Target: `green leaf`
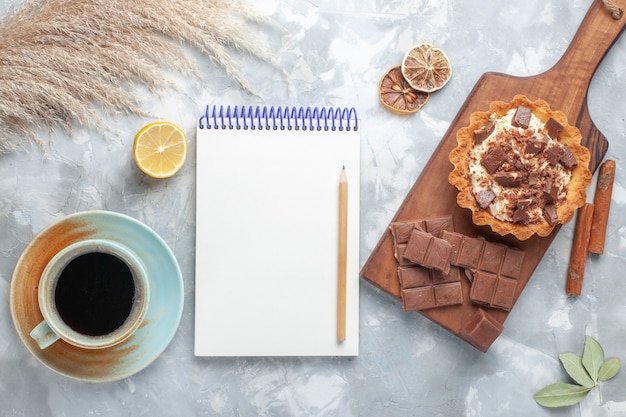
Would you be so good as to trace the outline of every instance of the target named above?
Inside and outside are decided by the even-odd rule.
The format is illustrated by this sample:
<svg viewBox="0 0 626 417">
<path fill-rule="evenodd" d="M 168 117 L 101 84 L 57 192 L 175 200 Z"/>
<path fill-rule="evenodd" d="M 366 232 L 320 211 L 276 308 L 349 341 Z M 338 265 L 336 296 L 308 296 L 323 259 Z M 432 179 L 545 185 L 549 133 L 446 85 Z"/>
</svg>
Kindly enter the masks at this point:
<svg viewBox="0 0 626 417">
<path fill-rule="evenodd" d="M 577 383 L 585 387 L 589 388 L 593 388 L 596 384 L 594 380 L 592 379 L 582 363 L 582 358 L 579 356 L 572 353 L 559 353 L 559 358 L 565 369 L 571 378 Z"/>
<path fill-rule="evenodd" d="M 596 382 L 598 381 L 599 372 L 600 368 L 604 362 L 604 352 L 601 346 L 594 338 L 587 336 L 585 343 L 582 360 L 583 365 L 593 380 Z"/>
<path fill-rule="evenodd" d="M 617 358 L 609 358 L 604 362 L 600 368 L 599 372 L 598 381 L 605 381 L 614 377 L 618 372 L 620 368 L 620 360 Z"/>
<path fill-rule="evenodd" d="M 545 407 L 557 407 L 573 405 L 583 400 L 592 389 L 573 384 L 556 383 L 547 386 L 538 391 L 533 397 L 538 404 Z"/>
</svg>

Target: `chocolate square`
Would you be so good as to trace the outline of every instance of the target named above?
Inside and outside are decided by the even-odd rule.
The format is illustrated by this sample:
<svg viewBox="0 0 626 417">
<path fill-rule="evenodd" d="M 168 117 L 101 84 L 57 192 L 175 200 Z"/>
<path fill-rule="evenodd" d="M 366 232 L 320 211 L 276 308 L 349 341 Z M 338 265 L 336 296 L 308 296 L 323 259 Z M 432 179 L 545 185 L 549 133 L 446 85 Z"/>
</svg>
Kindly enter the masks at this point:
<svg viewBox="0 0 626 417">
<path fill-rule="evenodd" d="M 447 283 L 456 282 L 461 282 L 461 268 L 455 266 L 451 266 L 449 272 L 446 273 L 441 271 L 432 270 L 432 279 L 433 285 L 439 285 Z"/>
<path fill-rule="evenodd" d="M 419 287 L 426 287 L 431 285 L 432 281 L 432 275 L 431 271 L 427 268 L 417 266 L 411 267 L 402 267 L 398 268 L 398 272 L 400 284 L 402 289 L 412 288 Z"/>
<path fill-rule="evenodd" d="M 443 271 L 448 272 L 450 268 L 450 264 L 449 260 L 450 256 L 451 246 L 447 241 L 435 237 L 429 233 L 414 229 L 412 233 L 403 256 L 407 260 L 413 263 Z"/>
<path fill-rule="evenodd" d="M 531 118 L 532 114 L 532 109 L 524 106 L 518 106 L 514 115 L 511 121 L 511 124 L 516 127 L 522 127 L 523 129 L 527 129 L 530 123 Z"/>
<path fill-rule="evenodd" d="M 499 147 L 489 149 L 488 152 L 483 155 L 481 162 L 489 174 L 493 174 L 507 159 L 507 155 L 503 149 Z"/>
<path fill-rule="evenodd" d="M 442 239 L 446 240 L 451 245 L 450 258 L 450 263 L 454 265 L 458 264 L 458 258 L 460 247 L 462 243 L 463 239 L 463 235 L 458 233 L 450 232 L 446 230 L 442 234 Z"/>
<path fill-rule="evenodd" d="M 408 241 L 415 227 L 416 222 L 395 222 L 390 225 L 390 229 L 393 237 L 396 244 L 406 244 Z"/>
<path fill-rule="evenodd" d="M 413 288 L 402 290 L 401 294 L 402 300 L 402 307 L 404 311 L 421 310 L 432 308 L 436 306 L 434 295 L 431 287 L 423 287 L 419 288 Z"/>
<path fill-rule="evenodd" d="M 421 310 L 438 307 L 461 304 L 463 301 L 460 270 L 458 267 L 452 267 L 448 274 L 433 269 L 419 266 L 397 268 L 401 285 L 401 291 L 402 307 L 404 311 L 417 310 Z"/>
<path fill-rule="evenodd" d="M 485 353 L 492 344 L 503 331 L 503 325 L 492 316 L 482 309 L 479 309 L 460 330 L 459 335 L 470 344 Z"/>
<path fill-rule="evenodd" d="M 483 250 L 484 240 L 480 238 L 472 238 L 464 235 L 463 242 L 458 252 L 457 263 L 458 265 L 464 267 L 473 269 L 478 267 L 481 255 Z"/>
<path fill-rule="evenodd" d="M 394 255 L 400 266 L 407 266 L 416 265 L 404 257 L 404 254 L 406 250 L 407 245 L 405 244 L 398 244 L 394 246 L 395 252 L 394 250 Z"/>
<path fill-rule="evenodd" d="M 474 271 L 474 279 L 470 291 L 470 299 L 477 304 L 490 305 L 495 291 L 498 278 L 496 274 L 479 271 Z"/>
<path fill-rule="evenodd" d="M 491 304 L 491 306 L 503 309 L 509 311 L 513 307 L 517 285 L 517 280 L 503 277 L 499 277 L 497 283 Z"/>
<path fill-rule="evenodd" d="M 523 262 L 524 256 L 524 252 L 518 249 L 508 247 L 506 251 L 505 257 L 502 265 L 501 272 L 502 275 L 517 279 L 519 279 Z"/>
<path fill-rule="evenodd" d="M 571 150 L 566 146 L 562 146 L 559 157 L 559 162 L 564 166 L 569 169 L 571 169 L 577 165 L 577 161 L 576 158 Z"/>
<path fill-rule="evenodd" d="M 485 242 L 484 244 L 483 253 L 479 267 L 481 270 L 494 273 L 499 273 L 502 262 L 506 252 L 507 248 L 506 246 L 490 242 Z"/>
<path fill-rule="evenodd" d="M 490 119 L 479 129 L 474 131 L 474 143 L 477 145 L 481 143 L 488 137 L 489 137 L 495 128 L 495 124 L 494 120 Z"/>
<path fill-rule="evenodd" d="M 546 121 L 545 127 L 549 136 L 550 137 L 555 140 L 558 140 L 558 136 L 562 130 L 563 129 L 563 125 L 561 125 L 558 121 L 551 117 Z"/>
<path fill-rule="evenodd" d="M 433 238 L 431 234 L 415 229 L 414 229 L 408 242 L 403 257 L 413 263 L 425 266 L 430 266 L 425 264 L 426 257 Z"/>
<path fill-rule="evenodd" d="M 460 282 L 455 282 L 433 287 L 434 291 L 435 302 L 437 306 L 453 305 L 462 304 L 463 300 L 462 286 Z"/>
<path fill-rule="evenodd" d="M 451 244 L 444 240 L 437 238 L 433 238 L 428 252 L 426 256 L 424 265 L 440 271 L 447 272 L 450 270 L 450 255 L 452 247 Z"/>
<path fill-rule="evenodd" d="M 425 225 L 425 231 L 426 231 L 436 237 L 441 237 L 442 231 L 453 231 L 453 221 L 451 216 L 446 216 L 444 217 L 428 219 L 424 221 Z"/>
</svg>

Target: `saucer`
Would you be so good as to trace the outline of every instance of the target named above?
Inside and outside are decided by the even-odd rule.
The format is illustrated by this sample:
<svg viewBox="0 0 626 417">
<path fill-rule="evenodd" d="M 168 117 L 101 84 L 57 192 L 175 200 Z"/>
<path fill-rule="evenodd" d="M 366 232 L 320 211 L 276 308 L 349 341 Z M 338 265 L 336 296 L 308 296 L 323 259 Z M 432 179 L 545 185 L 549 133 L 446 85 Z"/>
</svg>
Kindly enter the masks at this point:
<svg viewBox="0 0 626 417">
<path fill-rule="evenodd" d="M 182 315 L 184 295 L 182 276 L 177 260 L 163 239 L 146 225 L 128 216 L 108 211 L 84 211 L 67 216 L 45 228 L 25 248 L 16 265 L 11 283 L 10 306 L 14 325 L 22 342 L 34 357 L 50 369 L 68 377 L 89 382 L 101 382 L 114 381 L 133 375 L 148 366 L 164 351 L 176 332 Z M 53 256 L 66 246 L 85 239 L 108 239 L 125 245 L 137 254 L 144 264 L 150 280 L 150 304 L 143 322 L 135 333 L 120 344 L 105 349 L 93 350 L 78 348 L 60 340 L 46 349 L 41 350 L 28 333 L 43 319 L 38 302 L 38 286 L 40 277 L 45 267 Z"/>
</svg>

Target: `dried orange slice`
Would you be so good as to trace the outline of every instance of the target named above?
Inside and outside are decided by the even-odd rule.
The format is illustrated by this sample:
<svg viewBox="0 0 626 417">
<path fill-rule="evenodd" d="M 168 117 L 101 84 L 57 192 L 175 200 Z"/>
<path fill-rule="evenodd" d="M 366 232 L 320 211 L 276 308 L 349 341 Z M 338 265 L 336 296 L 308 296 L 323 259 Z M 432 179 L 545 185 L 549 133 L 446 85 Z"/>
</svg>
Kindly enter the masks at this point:
<svg viewBox="0 0 626 417">
<path fill-rule="evenodd" d="M 144 127 L 136 134 L 134 142 L 133 153 L 136 164 L 143 172 L 152 177 L 157 178 L 167 178 L 172 176 L 180 170 L 186 161 L 187 150 L 188 146 L 185 132 L 178 126 L 170 122 L 161 121 L 148 124 Z"/>
<path fill-rule="evenodd" d="M 444 86 L 451 79 L 452 69 L 450 61 L 445 53 L 441 49 L 433 47 L 430 43 L 425 42 L 416 45 L 409 50 L 404 56 L 401 67 L 402 75 L 414 89 L 430 93 L 438 90 Z"/>
<path fill-rule="evenodd" d="M 402 74 L 400 66 L 395 66 L 387 71 L 380 81 L 379 86 L 379 96 L 380 100 L 385 107 L 396 113 L 403 114 L 409 114 L 417 112 L 428 100 L 430 94 L 412 88 Z"/>
</svg>

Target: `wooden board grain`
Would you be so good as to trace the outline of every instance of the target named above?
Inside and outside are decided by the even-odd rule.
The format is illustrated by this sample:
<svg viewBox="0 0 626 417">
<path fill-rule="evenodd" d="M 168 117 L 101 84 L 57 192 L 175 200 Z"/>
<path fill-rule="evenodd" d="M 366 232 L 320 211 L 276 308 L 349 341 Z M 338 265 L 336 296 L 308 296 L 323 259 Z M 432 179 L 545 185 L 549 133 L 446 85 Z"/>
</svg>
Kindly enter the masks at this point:
<svg viewBox="0 0 626 417">
<path fill-rule="evenodd" d="M 558 228 L 548 237 L 542 238 L 535 236 L 525 241 L 520 241 L 511 236 L 501 236 L 494 233 L 487 227 L 478 227 L 472 223 L 470 211 L 458 207 L 456 203 L 457 190 L 449 184 L 447 179 L 453 165 L 448 160 L 448 153 L 456 146 L 456 131 L 469 123 L 470 114 L 476 111 L 486 111 L 493 100 L 509 101 L 517 94 L 526 95 L 530 100 L 542 99 L 548 102 L 553 110 L 560 110 L 566 114 L 570 124 L 574 124 L 580 129 L 583 138 L 582 143 L 589 148 L 591 155 L 590 169 L 594 172 L 607 151 L 608 142 L 591 120 L 587 105 L 588 88 L 594 73 L 603 58 L 625 27 L 626 17 L 617 20 L 613 19 L 601 0 L 595 0 L 583 20 L 571 43 L 562 57 L 550 70 L 538 75 L 527 77 L 517 77 L 499 73 L 487 73 L 482 76 L 472 90 L 427 164 L 402 203 L 391 222 L 404 221 L 452 215 L 456 231 L 472 236 L 484 236 L 487 240 L 504 243 L 525 250 L 525 256 L 515 300 L 519 297 L 535 269 L 558 232 Z M 361 270 L 361 277 L 399 300 L 400 290 L 397 275 L 397 263 L 393 254 L 392 235 L 386 230 Z M 422 314 L 458 336 L 468 320 L 479 308 L 469 301 L 469 280 L 463 280 L 464 301 L 462 305 L 424 310 Z M 503 324 L 509 313 L 503 310 L 489 309 L 489 314 L 499 322 Z M 626 0 L 615 0 L 616 5 L 622 9 L 626 8 Z"/>
</svg>

